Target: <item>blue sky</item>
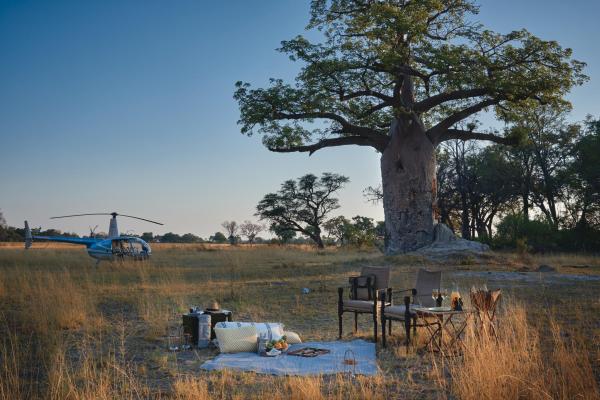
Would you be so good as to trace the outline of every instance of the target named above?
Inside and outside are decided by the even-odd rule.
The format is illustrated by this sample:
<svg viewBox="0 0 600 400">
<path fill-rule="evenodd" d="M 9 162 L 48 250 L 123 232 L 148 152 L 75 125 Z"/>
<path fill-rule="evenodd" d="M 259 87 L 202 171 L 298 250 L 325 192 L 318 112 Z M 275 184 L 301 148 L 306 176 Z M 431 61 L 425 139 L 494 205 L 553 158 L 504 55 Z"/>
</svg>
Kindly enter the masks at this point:
<svg viewBox="0 0 600 400">
<path fill-rule="evenodd" d="M 308 18 L 308 2 L 299 0 L 231 1 L 56 1 L 0 0 L 0 206 L 9 224 L 20 226 L 25 218 L 33 225 L 86 233 L 88 226 L 100 225 L 100 230 L 108 230 L 108 219 L 103 217 L 50 221 L 49 216 L 80 212 L 118 211 L 165 222 L 164 228 L 122 219 L 120 230 L 193 233 L 206 237 L 220 229 L 221 221 L 252 219 L 255 206 L 265 193 L 276 190 L 282 181 L 308 173 L 335 172 L 349 176 L 352 182 L 339 194 L 342 206 L 338 213 L 351 217 L 358 214 L 383 219 L 382 207 L 364 202 L 362 188 L 379 183 L 379 163 L 376 151 L 365 148 L 339 148 L 318 152 L 309 158 L 306 154 L 276 154 L 268 152 L 257 137 L 242 136 L 236 123 L 240 113 L 232 96 L 236 80 L 250 81 L 255 86 L 265 85 L 269 77 L 293 78 L 298 67 L 274 50 L 281 41 L 302 33 Z M 596 101 L 599 93 L 600 57 L 598 50 L 600 1 L 502 1 L 484 0 L 477 19 L 491 29 L 504 32 L 524 27 L 544 39 L 553 39 L 574 50 L 574 57 L 588 63 L 589 83 L 572 91 L 573 120 L 582 120 L 586 114 L 600 115 Z"/>
</svg>

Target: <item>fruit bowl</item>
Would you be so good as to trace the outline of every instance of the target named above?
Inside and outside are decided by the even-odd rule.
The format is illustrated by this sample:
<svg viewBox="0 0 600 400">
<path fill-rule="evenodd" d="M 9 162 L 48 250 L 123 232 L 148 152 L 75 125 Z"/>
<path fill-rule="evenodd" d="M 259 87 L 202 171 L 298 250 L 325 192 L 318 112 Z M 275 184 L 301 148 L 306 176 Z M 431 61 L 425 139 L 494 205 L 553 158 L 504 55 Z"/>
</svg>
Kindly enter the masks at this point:
<svg viewBox="0 0 600 400">
<path fill-rule="evenodd" d="M 288 351 L 289 346 L 287 342 L 286 343 L 286 338 L 284 335 L 281 339 L 277 340 L 271 340 L 266 346 L 266 351 L 268 352 L 272 350 L 276 350 L 280 353 L 284 353 Z"/>
</svg>

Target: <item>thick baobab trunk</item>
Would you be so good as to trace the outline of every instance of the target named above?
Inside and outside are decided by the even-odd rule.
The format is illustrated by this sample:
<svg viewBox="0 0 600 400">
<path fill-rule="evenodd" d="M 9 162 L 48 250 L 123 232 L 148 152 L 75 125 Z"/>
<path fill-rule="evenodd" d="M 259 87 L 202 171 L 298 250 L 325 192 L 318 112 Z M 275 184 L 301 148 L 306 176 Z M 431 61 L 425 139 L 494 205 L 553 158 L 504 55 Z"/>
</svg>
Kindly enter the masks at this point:
<svg viewBox="0 0 600 400">
<path fill-rule="evenodd" d="M 431 243 L 433 239 L 433 230 L 434 224 L 433 211 L 436 189 L 435 148 L 426 135 L 423 126 L 414 120 L 408 121 L 395 120 L 390 129 L 390 142 L 381 157 L 381 166 L 386 235 L 385 250 L 387 254 L 403 253 L 415 250 Z"/>
</svg>

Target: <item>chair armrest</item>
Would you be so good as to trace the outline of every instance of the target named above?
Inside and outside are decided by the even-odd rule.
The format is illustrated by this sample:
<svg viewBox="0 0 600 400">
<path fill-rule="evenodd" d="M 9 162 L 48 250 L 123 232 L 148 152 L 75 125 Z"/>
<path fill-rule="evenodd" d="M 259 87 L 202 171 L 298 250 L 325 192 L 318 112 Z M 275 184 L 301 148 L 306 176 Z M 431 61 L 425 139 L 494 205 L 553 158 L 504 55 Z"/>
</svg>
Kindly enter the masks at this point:
<svg viewBox="0 0 600 400">
<path fill-rule="evenodd" d="M 405 292 L 409 292 L 412 294 L 409 296 L 405 296 L 405 298 L 408 297 L 412 297 L 412 301 L 414 304 L 414 298 L 417 294 L 417 292 L 416 288 L 411 288 L 407 289 L 394 289 L 395 292 L 401 293 Z M 391 298 L 391 293 L 387 296 Z"/>
<path fill-rule="evenodd" d="M 387 302 L 391 303 L 392 302 L 393 294 L 393 288 L 389 287 L 388 288 L 378 289 L 375 290 L 375 292 L 378 296 L 378 300 L 379 299 L 385 298 Z"/>
<path fill-rule="evenodd" d="M 394 291 L 399 292 L 410 292 L 413 294 L 411 295 L 416 295 L 417 292 L 415 288 L 410 288 L 406 289 L 394 289 Z"/>
</svg>

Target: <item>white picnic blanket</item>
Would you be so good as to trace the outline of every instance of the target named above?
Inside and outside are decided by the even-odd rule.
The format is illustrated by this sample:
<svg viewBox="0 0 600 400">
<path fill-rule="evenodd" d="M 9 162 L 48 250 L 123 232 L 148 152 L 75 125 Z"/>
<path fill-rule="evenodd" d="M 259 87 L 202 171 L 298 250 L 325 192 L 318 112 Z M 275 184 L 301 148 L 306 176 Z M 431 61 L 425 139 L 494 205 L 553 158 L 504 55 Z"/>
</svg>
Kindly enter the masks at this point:
<svg viewBox="0 0 600 400">
<path fill-rule="evenodd" d="M 291 345 L 288 352 L 305 347 L 311 347 L 329 349 L 330 353 L 311 358 L 295 356 L 284 354 L 274 357 L 264 357 L 254 353 L 247 353 L 222 354 L 204 363 L 201 367 L 206 370 L 219 370 L 228 369 L 240 371 L 250 371 L 263 374 L 268 374 L 280 376 L 291 375 L 300 375 L 298 376 L 344 373 L 354 373 L 364 375 L 376 375 L 378 371 L 376 360 L 375 344 L 360 340 L 347 342 L 343 341 L 327 342 L 308 342 Z M 345 357 L 356 359 L 356 365 L 348 365 L 343 362 Z"/>
</svg>

